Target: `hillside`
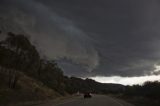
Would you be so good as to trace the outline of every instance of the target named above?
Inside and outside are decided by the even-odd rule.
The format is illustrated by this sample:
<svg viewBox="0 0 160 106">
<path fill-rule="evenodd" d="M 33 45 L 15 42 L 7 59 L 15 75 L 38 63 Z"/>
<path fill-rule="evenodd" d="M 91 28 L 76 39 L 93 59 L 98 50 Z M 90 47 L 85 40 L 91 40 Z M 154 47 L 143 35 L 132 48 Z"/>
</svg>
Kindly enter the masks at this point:
<svg viewBox="0 0 160 106">
<path fill-rule="evenodd" d="M 20 73 L 21 76 L 16 86 L 16 88 L 12 89 L 11 89 L 7 87 L 8 81 L 6 77 L 7 76 L 1 73 L 0 76 L 1 80 L 0 81 L 0 103 L 3 104 L 15 104 L 19 102 L 27 102 L 42 100 L 53 99 L 61 96 L 60 95 L 60 94 L 55 91 L 52 89 L 42 84 L 42 82 L 40 82 L 32 78 L 27 76 L 22 73 Z"/>
</svg>

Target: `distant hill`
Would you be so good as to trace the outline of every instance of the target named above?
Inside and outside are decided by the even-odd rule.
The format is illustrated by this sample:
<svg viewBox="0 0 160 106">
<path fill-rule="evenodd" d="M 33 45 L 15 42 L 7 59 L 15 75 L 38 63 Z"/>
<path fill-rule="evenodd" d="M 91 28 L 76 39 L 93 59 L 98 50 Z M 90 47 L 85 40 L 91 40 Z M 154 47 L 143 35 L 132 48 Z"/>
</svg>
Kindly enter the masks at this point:
<svg viewBox="0 0 160 106">
<path fill-rule="evenodd" d="M 88 78 L 84 80 L 79 78 L 73 77 L 72 76 L 69 80 L 69 82 L 66 82 L 70 85 L 71 85 L 73 86 L 69 87 L 68 86 L 69 90 L 68 92 L 75 92 L 77 91 L 85 93 L 85 92 L 89 92 L 101 94 L 115 93 L 119 93 L 123 91 L 125 88 L 125 86 L 118 84 L 113 84 L 109 83 L 111 84 L 100 83 L 95 81 L 91 79 L 88 79 Z"/>
</svg>

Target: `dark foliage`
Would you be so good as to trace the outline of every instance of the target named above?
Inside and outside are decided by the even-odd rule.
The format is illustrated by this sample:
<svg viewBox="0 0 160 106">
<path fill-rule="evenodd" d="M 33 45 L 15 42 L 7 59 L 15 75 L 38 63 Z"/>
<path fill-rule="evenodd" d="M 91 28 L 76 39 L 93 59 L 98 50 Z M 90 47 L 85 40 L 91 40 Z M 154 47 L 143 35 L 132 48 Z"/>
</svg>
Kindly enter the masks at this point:
<svg viewBox="0 0 160 106">
<path fill-rule="evenodd" d="M 65 80 L 67 84 L 67 92 L 72 93 L 76 93 L 78 91 L 83 93 L 87 93 L 88 92 L 102 94 L 115 93 L 119 93 L 123 91 L 124 90 L 124 86 L 119 84 L 105 84 L 99 83 L 91 79 L 87 79 L 83 80 L 84 79 L 74 77 L 68 78 L 66 76 Z"/>
<path fill-rule="evenodd" d="M 125 91 L 125 95 L 130 96 L 136 96 L 145 97 L 153 99 L 160 99 L 160 82 L 157 81 L 153 82 L 145 82 L 143 85 L 139 86 L 141 85 L 127 86 Z"/>
</svg>

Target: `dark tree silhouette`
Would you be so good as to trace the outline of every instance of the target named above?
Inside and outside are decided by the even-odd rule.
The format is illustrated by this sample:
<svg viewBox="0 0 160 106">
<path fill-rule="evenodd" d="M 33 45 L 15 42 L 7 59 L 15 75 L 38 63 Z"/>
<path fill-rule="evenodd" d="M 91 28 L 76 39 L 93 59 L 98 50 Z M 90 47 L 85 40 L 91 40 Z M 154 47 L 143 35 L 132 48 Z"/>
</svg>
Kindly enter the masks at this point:
<svg viewBox="0 0 160 106">
<path fill-rule="evenodd" d="M 9 70 L 9 87 L 11 88 L 15 88 L 15 86 L 19 78 L 18 70 L 19 71 L 23 71 L 25 72 L 29 70 L 33 70 L 30 72 L 36 71 L 38 70 L 40 58 L 39 54 L 36 49 L 30 42 L 26 36 L 22 35 L 17 35 L 11 32 L 9 32 L 7 38 L 3 41 L 1 41 L 1 58 L 4 58 L 2 59 L 1 60 L 1 64 L 6 68 Z"/>
</svg>

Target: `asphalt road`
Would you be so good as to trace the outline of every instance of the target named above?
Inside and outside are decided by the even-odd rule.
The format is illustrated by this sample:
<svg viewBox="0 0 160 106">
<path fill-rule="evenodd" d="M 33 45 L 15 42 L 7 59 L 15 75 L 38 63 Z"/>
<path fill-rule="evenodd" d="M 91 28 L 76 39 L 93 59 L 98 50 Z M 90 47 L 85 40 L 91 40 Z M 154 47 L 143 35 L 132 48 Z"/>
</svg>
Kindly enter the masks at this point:
<svg viewBox="0 0 160 106">
<path fill-rule="evenodd" d="M 60 102 L 55 104 L 56 103 L 50 103 L 46 104 L 36 105 L 37 106 L 134 106 L 121 100 L 115 99 L 107 96 L 99 95 L 94 95 L 93 97 L 88 99 L 84 99 L 83 97 L 78 97 L 66 100 Z"/>
</svg>

